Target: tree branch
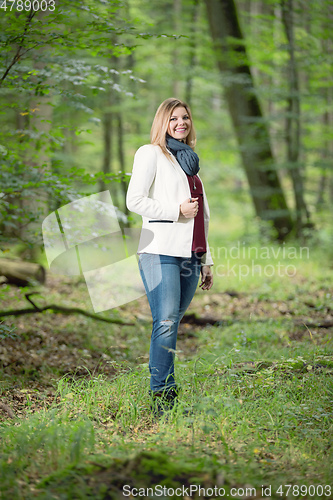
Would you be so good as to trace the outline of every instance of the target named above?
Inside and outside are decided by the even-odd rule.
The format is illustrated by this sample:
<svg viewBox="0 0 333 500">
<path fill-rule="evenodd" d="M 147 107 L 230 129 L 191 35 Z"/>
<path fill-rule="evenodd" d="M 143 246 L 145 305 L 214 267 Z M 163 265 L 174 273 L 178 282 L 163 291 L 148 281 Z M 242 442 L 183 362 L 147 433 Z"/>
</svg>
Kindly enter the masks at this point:
<svg viewBox="0 0 333 500">
<path fill-rule="evenodd" d="M 23 34 L 22 35 L 20 42 L 20 44 L 15 55 L 14 56 L 12 61 L 5 71 L 5 72 L 0 80 L 0 86 L 1 86 L 3 82 L 8 75 L 11 69 L 17 62 L 20 58 L 22 54 L 21 55 L 21 51 L 23 48 L 23 43 L 30 24 L 34 16 L 36 15 L 37 11 L 33 11 L 32 7 L 27 18 Z"/>
<path fill-rule="evenodd" d="M 104 322 L 109 323 L 117 324 L 127 326 L 134 326 L 134 323 L 129 322 L 125 322 L 120 319 L 112 318 L 101 317 L 96 314 L 90 313 L 82 309 L 74 307 L 68 307 L 52 304 L 42 307 L 37 306 L 30 297 L 30 296 L 39 292 L 32 292 L 25 295 L 25 299 L 33 305 L 33 308 L 25 308 L 21 309 L 4 311 L 0 312 L 0 317 L 13 316 L 18 316 L 26 314 L 41 313 L 47 310 L 52 311 L 56 313 L 67 314 L 80 314 L 92 319 Z"/>
</svg>

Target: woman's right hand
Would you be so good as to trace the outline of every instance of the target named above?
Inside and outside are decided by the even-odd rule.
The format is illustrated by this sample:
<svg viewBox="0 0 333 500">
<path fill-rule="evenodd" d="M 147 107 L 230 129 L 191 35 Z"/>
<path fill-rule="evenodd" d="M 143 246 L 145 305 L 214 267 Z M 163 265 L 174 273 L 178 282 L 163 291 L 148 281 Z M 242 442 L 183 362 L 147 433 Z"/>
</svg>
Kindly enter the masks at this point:
<svg viewBox="0 0 333 500">
<path fill-rule="evenodd" d="M 180 205 L 180 213 L 186 217 L 187 218 L 193 218 L 197 215 L 198 209 L 198 198 L 190 198 L 186 200 Z"/>
</svg>

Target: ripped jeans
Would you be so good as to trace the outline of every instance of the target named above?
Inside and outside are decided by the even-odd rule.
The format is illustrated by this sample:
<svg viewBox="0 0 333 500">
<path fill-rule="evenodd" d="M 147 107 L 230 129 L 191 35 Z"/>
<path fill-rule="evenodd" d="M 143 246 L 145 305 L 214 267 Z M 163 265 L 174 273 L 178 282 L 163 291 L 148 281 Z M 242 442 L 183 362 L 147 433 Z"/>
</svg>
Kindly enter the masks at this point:
<svg viewBox="0 0 333 500">
<path fill-rule="evenodd" d="M 153 323 L 150 350 L 149 368 L 151 377 L 150 386 L 152 392 L 159 391 L 175 387 L 174 364 L 178 327 L 181 320 L 193 297 L 198 284 L 201 266 L 201 258 L 193 252 L 191 258 L 187 258 L 144 253 L 139 255 L 139 267 L 141 276 L 146 292 L 152 315 Z"/>
</svg>

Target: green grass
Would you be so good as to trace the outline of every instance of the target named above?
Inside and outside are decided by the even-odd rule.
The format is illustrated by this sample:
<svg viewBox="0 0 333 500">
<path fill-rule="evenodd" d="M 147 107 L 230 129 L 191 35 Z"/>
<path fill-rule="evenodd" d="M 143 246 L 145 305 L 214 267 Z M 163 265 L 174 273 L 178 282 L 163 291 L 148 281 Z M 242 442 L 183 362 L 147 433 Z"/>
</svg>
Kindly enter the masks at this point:
<svg viewBox="0 0 333 500">
<path fill-rule="evenodd" d="M 214 352 L 193 360 L 186 366 L 179 366 L 179 378 L 183 384 L 182 405 L 193 408 L 193 415 L 184 418 L 180 410 L 172 413 L 168 421 L 162 420 L 159 424 L 153 423 L 149 410 L 146 366 L 139 366 L 120 375 L 112 382 L 101 377 L 72 381 L 61 379 L 58 385 L 58 402 L 48 411 L 33 415 L 16 426 L 3 423 L 0 482 L 4 498 L 111 498 L 120 498 L 119 489 L 126 484 L 142 488 L 163 483 L 170 488 L 186 484 L 198 484 L 207 488 L 221 483 L 227 492 L 233 487 L 254 487 L 259 491 L 262 485 L 271 485 L 276 491 L 280 484 L 330 484 L 332 452 L 330 446 L 332 431 L 332 356 L 326 346 L 314 346 L 310 353 L 308 343 L 288 357 L 276 355 L 276 361 L 247 365 L 245 361 L 248 357 L 240 354 L 235 358 L 228 346 L 221 343 L 214 346 Z M 209 334 L 217 340 L 218 330 Z M 260 334 L 257 341 L 264 344 Z"/>
<path fill-rule="evenodd" d="M 132 328 L 99 324 L 86 318 L 53 319 L 54 315 L 46 313 L 20 328 L 20 320 L 15 324 L 25 343 L 41 332 L 51 330 L 54 337 L 63 336 L 63 355 L 79 349 L 84 370 L 64 375 L 46 365 L 37 368 L 34 377 L 51 377 L 57 393 L 51 406 L 36 411 L 29 407 L 28 396 L 26 414 L 21 418 L 3 419 L 0 426 L 0 499 L 93 499 L 122 498 L 123 486 L 145 488 L 156 486 L 169 488 L 169 493 L 178 488 L 192 488 L 193 497 L 199 498 L 197 487 L 211 489 L 207 497 L 216 498 L 213 488 L 218 488 L 231 498 L 251 498 L 255 487 L 257 498 L 286 498 L 287 485 L 292 485 L 288 498 L 333 498 L 328 487 L 322 491 L 318 485 L 332 485 L 332 452 L 333 364 L 332 329 L 305 325 L 311 322 L 315 325 L 332 316 L 332 271 L 328 246 L 309 246 L 309 257 L 273 254 L 272 247 L 268 258 L 257 253 L 264 246 L 250 241 L 243 247 L 250 250 L 246 255 L 230 256 L 230 252 L 235 243 L 226 244 L 232 265 L 269 264 L 276 270 L 279 264 L 293 264 L 297 270 L 294 276 L 248 274 L 242 278 L 239 273 L 219 274 L 216 268 L 225 262 L 225 255 L 217 252 L 221 239 L 212 237 L 212 247 L 215 251 L 215 284 L 211 294 L 198 291 L 190 310 L 201 316 L 206 311 L 218 318 L 219 324 L 193 330 L 193 337 L 180 336 L 178 344 L 177 378 L 182 388 L 179 408 L 158 422 L 152 418 L 149 402 L 149 378 L 147 362 L 150 324 L 140 318 Z M 80 283 L 70 289 L 70 282 L 51 292 L 50 302 L 78 303 L 88 308 L 87 295 Z M 97 359 L 107 353 L 112 372 L 102 374 L 91 365 L 84 365 L 84 356 L 89 354 Z M 133 320 L 141 311 L 134 302 L 109 314 Z M 29 383 L 29 373 L 16 375 L 15 383 L 23 387 Z M 2 380 L 2 390 L 10 388 L 11 377 Z M 192 408 L 192 415 L 183 415 L 183 408 Z M 227 294 L 232 291 L 238 292 L 234 297 Z M 52 342 L 47 353 L 52 356 Z"/>
</svg>

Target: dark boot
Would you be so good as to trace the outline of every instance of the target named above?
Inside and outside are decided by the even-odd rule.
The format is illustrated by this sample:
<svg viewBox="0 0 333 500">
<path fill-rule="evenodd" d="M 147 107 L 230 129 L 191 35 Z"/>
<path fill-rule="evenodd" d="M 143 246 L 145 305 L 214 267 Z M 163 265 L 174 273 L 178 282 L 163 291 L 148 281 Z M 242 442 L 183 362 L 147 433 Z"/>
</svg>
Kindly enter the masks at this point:
<svg viewBox="0 0 333 500">
<path fill-rule="evenodd" d="M 177 401 L 178 395 L 178 391 L 176 387 L 171 387 L 171 388 L 161 391 L 152 392 L 150 393 L 152 401 L 151 408 L 153 412 L 155 417 L 160 417 L 166 412 L 172 410 Z"/>
</svg>

